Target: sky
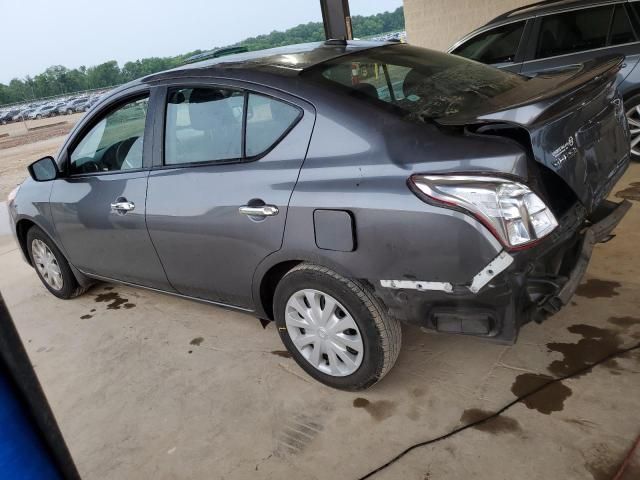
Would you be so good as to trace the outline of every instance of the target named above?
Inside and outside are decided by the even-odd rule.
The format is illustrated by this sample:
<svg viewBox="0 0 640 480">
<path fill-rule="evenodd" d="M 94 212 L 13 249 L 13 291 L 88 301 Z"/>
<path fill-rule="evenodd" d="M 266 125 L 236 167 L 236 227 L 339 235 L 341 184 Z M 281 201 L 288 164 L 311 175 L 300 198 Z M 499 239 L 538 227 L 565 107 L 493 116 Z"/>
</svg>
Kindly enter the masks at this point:
<svg viewBox="0 0 640 480">
<path fill-rule="evenodd" d="M 51 65 L 63 65 L 69 68 L 96 65 L 109 60 L 117 60 L 121 67 L 125 62 L 151 56 L 172 56 L 199 49 L 204 50 L 237 42 L 245 38 L 289 28 L 305 22 L 321 21 L 320 0 L 114 0 L 99 1 L 81 0 L 0 0 L 0 83 L 7 83 L 13 78 L 37 75 Z M 394 10 L 403 4 L 402 0 L 350 0 L 351 16 L 372 14 Z"/>
</svg>

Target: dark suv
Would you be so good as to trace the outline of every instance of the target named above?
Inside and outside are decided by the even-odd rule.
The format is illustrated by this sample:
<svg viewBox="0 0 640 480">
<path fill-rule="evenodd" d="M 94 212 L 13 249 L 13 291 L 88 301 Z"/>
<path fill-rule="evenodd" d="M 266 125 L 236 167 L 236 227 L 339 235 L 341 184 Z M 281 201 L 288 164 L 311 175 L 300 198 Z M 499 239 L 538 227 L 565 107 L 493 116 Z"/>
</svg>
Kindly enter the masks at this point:
<svg viewBox="0 0 640 480">
<path fill-rule="evenodd" d="M 618 87 L 625 101 L 625 108 L 631 129 L 631 153 L 634 160 L 640 160 L 640 70 L 637 65 L 640 58 L 640 1 L 587 0 L 559 0 L 536 3 L 510 11 L 496 18 L 463 38 L 452 47 L 448 52 L 528 76 L 577 67 L 584 62 L 599 57 L 614 55 L 626 56 L 626 60 L 618 76 Z"/>
</svg>

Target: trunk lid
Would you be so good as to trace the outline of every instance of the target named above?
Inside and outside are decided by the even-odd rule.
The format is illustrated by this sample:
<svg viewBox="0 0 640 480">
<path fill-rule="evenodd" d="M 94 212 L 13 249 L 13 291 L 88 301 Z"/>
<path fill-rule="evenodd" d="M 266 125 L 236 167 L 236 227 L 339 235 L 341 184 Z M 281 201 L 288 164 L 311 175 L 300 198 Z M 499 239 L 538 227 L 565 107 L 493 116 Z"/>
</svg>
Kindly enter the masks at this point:
<svg viewBox="0 0 640 480">
<path fill-rule="evenodd" d="M 573 191 L 589 212 L 593 211 L 609 193 L 628 165 L 630 146 L 629 132 L 625 116 L 623 102 L 615 86 L 616 75 L 622 66 L 623 58 L 610 58 L 590 61 L 571 71 L 536 77 L 493 98 L 491 102 L 434 120 L 441 125 L 452 126 L 490 125 L 495 124 L 516 126 L 525 129 L 529 135 L 534 159 L 562 178 Z"/>
</svg>

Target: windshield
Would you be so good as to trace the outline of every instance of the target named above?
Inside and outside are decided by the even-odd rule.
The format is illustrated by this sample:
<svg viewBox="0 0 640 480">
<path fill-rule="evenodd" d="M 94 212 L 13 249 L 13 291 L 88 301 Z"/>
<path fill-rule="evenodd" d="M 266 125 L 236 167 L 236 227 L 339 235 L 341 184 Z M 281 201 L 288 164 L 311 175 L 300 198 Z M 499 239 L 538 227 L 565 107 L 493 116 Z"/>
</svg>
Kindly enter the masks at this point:
<svg viewBox="0 0 640 480">
<path fill-rule="evenodd" d="M 405 116 L 423 120 L 440 118 L 481 107 L 501 105 L 500 97 L 526 82 L 527 78 L 455 56 L 407 45 L 391 45 L 367 50 L 362 53 L 343 56 L 321 64 L 303 73 L 303 77 L 331 88 L 337 88 L 350 95 L 391 107 Z"/>
</svg>

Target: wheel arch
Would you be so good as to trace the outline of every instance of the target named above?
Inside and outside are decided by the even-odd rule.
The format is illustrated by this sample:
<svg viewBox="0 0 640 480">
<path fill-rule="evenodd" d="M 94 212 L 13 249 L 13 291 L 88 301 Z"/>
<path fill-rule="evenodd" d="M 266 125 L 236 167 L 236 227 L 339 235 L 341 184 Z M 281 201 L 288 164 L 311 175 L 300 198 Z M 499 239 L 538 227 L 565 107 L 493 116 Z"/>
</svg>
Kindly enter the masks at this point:
<svg viewBox="0 0 640 480">
<path fill-rule="evenodd" d="M 353 273 L 345 270 L 344 265 L 340 265 L 325 256 L 319 255 L 315 255 L 311 256 L 302 252 L 297 252 L 289 256 L 280 253 L 273 254 L 265 259 L 258 267 L 254 275 L 253 290 L 255 313 L 258 317 L 270 320 L 274 320 L 273 306 L 273 300 L 276 288 L 281 279 L 291 270 L 302 263 L 310 263 L 328 268 L 346 278 L 353 278 Z"/>
<path fill-rule="evenodd" d="M 273 304 L 273 300 L 276 288 L 278 284 L 285 275 L 294 268 L 304 262 L 303 260 L 286 260 L 275 264 L 268 269 L 262 276 L 259 285 L 259 313 L 264 314 L 268 320 L 274 320 Z"/>
<path fill-rule="evenodd" d="M 42 227 L 38 226 L 33 220 L 24 218 L 19 220 L 16 224 L 16 234 L 18 241 L 18 243 L 22 251 L 25 258 L 29 265 L 33 266 L 28 250 L 27 245 L 27 236 L 28 232 L 33 226 L 37 226 L 42 229 Z"/>
<path fill-rule="evenodd" d="M 636 96 L 640 95 L 640 85 L 638 85 L 634 87 L 634 88 L 627 91 L 623 94 L 623 99 L 625 103 L 632 98 Z"/>
</svg>

